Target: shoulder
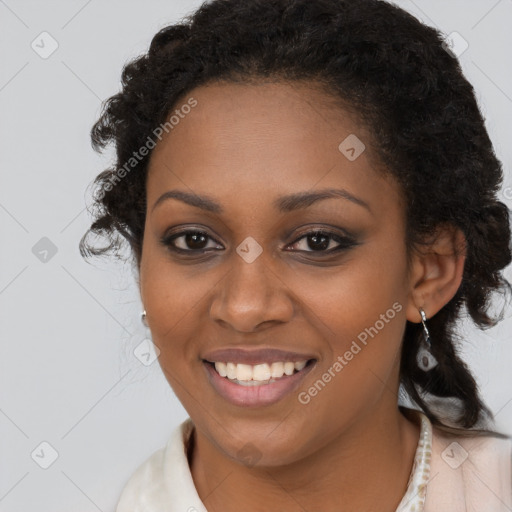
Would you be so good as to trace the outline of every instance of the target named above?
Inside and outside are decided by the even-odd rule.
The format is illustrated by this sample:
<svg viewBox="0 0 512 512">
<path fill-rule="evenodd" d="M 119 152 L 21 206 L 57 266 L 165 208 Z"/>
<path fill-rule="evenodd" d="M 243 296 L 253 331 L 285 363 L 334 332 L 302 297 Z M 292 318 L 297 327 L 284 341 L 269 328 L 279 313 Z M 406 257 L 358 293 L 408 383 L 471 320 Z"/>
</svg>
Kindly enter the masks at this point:
<svg viewBox="0 0 512 512">
<path fill-rule="evenodd" d="M 182 500 L 190 504 L 197 503 L 196 511 L 202 512 L 202 504 L 199 500 L 193 482 L 189 467 L 186 453 L 190 436 L 193 430 L 193 424 L 189 418 L 174 429 L 165 446 L 156 451 L 139 466 L 130 477 L 123 489 L 115 512 L 156 512 L 164 509 L 170 512 L 177 510 L 188 511 L 189 505 L 183 509 Z"/>
<path fill-rule="evenodd" d="M 155 452 L 140 465 L 132 474 L 123 489 L 115 512 L 142 512 L 143 508 L 139 507 L 139 503 L 146 500 L 151 496 L 153 500 L 156 495 L 165 495 L 166 490 L 162 483 L 161 475 L 163 471 L 163 465 L 165 449 L 164 447 Z"/>
<path fill-rule="evenodd" d="M 430 473 L 427 489 L 427 498 L 425 502 L 425 512 L 442 508 L 454 511 L 474 512 L 484 510 L 488 512 L 499 512 L 512 510 L 512 438 L 488 433 L 472 433 L 467 431 L 447 432 L 434 426 L 432 430 L 432 447 Z"/>
</svg>

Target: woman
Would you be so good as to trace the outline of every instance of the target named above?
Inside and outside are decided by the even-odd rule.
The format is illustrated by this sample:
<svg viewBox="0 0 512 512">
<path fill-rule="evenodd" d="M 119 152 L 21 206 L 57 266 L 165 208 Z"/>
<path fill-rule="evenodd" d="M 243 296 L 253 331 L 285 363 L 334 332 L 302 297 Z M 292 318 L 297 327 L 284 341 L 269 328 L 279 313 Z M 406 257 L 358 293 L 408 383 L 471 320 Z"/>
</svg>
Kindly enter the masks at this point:
<svg viewBox="0 0 512 512">
<path fill-rule="evenodd" d="M 511 290 L 501 271 L 511 262 L 509 210 L 497 197 L 503 176 L 471 87 L 440 34 L 393 5 L 377 0 L 212 0 L 187 19 L 156 34 L 147 53 L 124 67 L 121 92 L 109 99 L 91 134 L 96 150 L 114 142 L 118 161 L 96 178 L 96 217 L 89 233 L 108 236 L 109 244 L 99 248 L 82 239 L 81 254 L 103 254 L 128 240 L 138 272 L 144 322 L 149 326 L 165 376 L 190 417 L 173 432 L 168 443 L 137 469 L 123 491 L 116 511 L 354 511 L 499 511 L 512 509 L 511 440 L 492 432 L 492 415 L 481 400 L 474 378 L 455 351 L 455 326 L 464 308 L 482 329 L 498 322 L 487 312 L 493 291 Z M 400 389 L 411 399 L 408 407 L 398 403 Z"/>
</svg>

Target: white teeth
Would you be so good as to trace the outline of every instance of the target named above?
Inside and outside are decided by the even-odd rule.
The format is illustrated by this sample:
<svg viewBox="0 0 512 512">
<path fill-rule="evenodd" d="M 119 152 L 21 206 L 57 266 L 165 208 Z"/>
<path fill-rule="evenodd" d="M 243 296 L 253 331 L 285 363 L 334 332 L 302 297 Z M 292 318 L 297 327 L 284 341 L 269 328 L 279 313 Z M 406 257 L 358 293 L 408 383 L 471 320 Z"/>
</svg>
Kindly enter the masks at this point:
<svg viewBox="0 0 512 512">
<path fill-rule="evenodd" d="M 252 378 L 253 370 L 251 366 L 246 364 L 240 364 L 236 365 L 236 379 L 240 381 L 247 381 L 252 380 Z"/>
<path fill-rule="evenodd" d="M 237 365 L 236 365 L 233 363 L 228 362 L 227 365 L 227 377 L 230 379 L 236 379 L 237 375 Z"/>
<path fill-rule="evenodd" d="M 292 375 L 294 372 L 295 366 L 293 362 L 285 362 L 284 365 L 284 373 L 287 375 Z"/>
<path fill-rule="evenodd" d="M 218 373 L 219 373 L 221 377 L 226 377 L 227 375 L 227 371 L 226 364 L 224 363 L 215 362 L 215 368 Z"/>
<path fill-rule="evenodd" d="M 269 381 L 271 379 L 278 379 L 286 375 L 292 375 L 297 371 L 301 370 L 307 365 L 307 360 L 296 362 L 275 362 L 270 364 L 266 363 L 254 365 L 242 364 L 237 364 L 230 362 L 214 362 L 215 368 L 221 377 L 227 377 L 228 379 L 235 380 L 242 382 L 246 385 L 252 385 L 252 383 Z"/>
<path fill-rule="evenodd" d="M 265 363 L 266 364 L 261 364 L 255 365 L 252 369 L 253 371 L 252 380 L 261 381 L 269 380 L 271 376 L 269 365 Z"/>
<path fill-rule="evenodd" d="M 283 376 L 284 372 L 284 363 L 280 362 L 274 362 L 276 363 L 272 363 L 270 369 L 272 378 L 279 378 Z"/>
</svg>

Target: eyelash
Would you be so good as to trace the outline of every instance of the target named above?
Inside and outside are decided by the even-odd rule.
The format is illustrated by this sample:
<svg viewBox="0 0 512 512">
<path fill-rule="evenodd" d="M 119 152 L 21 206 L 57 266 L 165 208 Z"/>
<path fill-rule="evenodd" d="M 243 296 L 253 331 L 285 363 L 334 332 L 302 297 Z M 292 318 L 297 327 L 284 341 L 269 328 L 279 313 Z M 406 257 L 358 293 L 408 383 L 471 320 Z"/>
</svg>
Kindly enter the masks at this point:
<svg viewBox="0 0 512 512">
<path fill-rule="evenodd" d="M 293 242 L 289 245 L 293 246 L 303 239 L 313 236 L 321 236 L 330 238 L 340 245 L 336 248 L 324 251 L 304 250 L 300 250 L 297 252 L 316 253 L 325 255 L 334 253 L 345 249 L 345 250 L 357 245 L 357 242 L 350 237 L 341 235 L 331 231 L 323 229 L 314 229 L 302 234 Z M 171 251 L 180 254 L 205 254 L 213 249 L 184 249 L 176 247 L 173 242 L 177 239 L 187 235 L 203 235 L 209 240 L 215 240 L 204 231 L 193 229 L 189 229 L 180 232 L 165 236 L 161 239 L 161 243 Z"/>
</svg>

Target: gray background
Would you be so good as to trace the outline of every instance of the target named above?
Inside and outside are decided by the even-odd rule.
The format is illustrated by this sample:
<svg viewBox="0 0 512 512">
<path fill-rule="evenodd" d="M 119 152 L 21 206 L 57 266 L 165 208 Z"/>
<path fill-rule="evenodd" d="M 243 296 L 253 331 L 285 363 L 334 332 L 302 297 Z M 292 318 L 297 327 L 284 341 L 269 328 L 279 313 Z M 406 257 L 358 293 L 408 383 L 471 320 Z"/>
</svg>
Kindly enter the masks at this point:
<svg viewBox="0 0 512 512">
<path fill-rule="evenodd" d="M 89 131 L 99 114 L 101 101 L 117 92 L 123 63 L 146 50 L 154 32 L 201 5 L 198 1 L 176 1 L 66 0 L 56 1 L 0 0 L 0 125 L 2 186 L 0 190 L 0 217 L 2 240 L 0 275 L 1 346 L 0 373 L 0 511 L 23 512 L 36 509 L 41 512 L 113 510 L 123 486 L 136 467 L 167 440 L 170 431 L 187 416 L 162 375 L 157 361 L 145 366 L 133 353 L 147 335 L 139 320 L 140 302 L 131 268 L 113 260 L 84 262 L 78 253 L 78 241 L 90 223 L 85 206 L 89 183 L 110 162 L 112 155 L 98 156 L 90 148 Z M 502 200 L 512 207 L 512 68 L 510 64 L 512 0 L 447 1 L 405 0 L 397 3 L 428 24 L 438 26 L 446 35 L 457 31 L 470 45 L 459 57 L 467 78 L 474 84 L 490 135 L 506 172 Z M 503 323 L 484 333 L 466 323 L 461 330 L 467 341 L 463 354 L 472 368 L 500 429 L 512 435 L 511 311 Z M 43 59 L 39 53 L 50 50 L 53 39 L 59 47 L 53 54 Z M 510 267 L 505 275 L 512 280 Z"/>
</svg>

